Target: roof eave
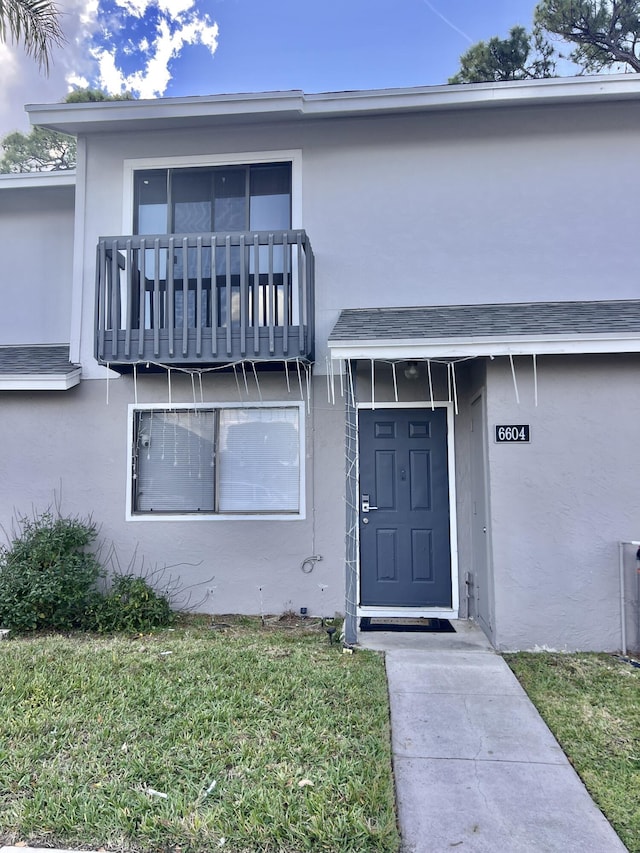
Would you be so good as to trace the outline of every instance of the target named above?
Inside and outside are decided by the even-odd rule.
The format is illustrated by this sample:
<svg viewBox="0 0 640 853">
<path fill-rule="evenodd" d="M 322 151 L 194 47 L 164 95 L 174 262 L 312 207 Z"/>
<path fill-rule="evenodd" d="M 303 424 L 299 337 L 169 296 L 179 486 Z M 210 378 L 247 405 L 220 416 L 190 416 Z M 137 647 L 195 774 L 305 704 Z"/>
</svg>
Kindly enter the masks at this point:
<svg viewBox="0 0 640 853">
<path fill-rule="evenodd" d="M 143 127 L 165 128 L 215 122 L 224 123 L 235 121 L 249 122 L 272 117 L 280 119 L 284 117 L 294 118 L 301 113 L 304 94 L 299 91 L 265 93 L 207 96 L 68 104 L 29 104 L 25 108 L 31 124 L 73 134 L 119 130 L 124 127 L 135 129 Z"/>
<path fill-rule="evenodd" d="M 28 374 L 0 374 L 0 391 L 62 391 L 71 389 L 80 383 L 81 377 L 81 368 L 77 368 L 67 373 L 51 374 L 36 373 Z"/>
<path fill-rule="evenodd" d="M 439 338 L 348 340 L 330 340 L 328 344 L 332 359 L 350 360 L 354 359 L 399 361 L 421 359 L 490 357 L 494 356 L 595 354 L 618 353 L 640 353 L 640 336 L 632 335 L 581 334 L 577 335 L 553 335 L 529 337 Z"/>
<path fill-rule="evenodd" d="M 53 170 L 45 172 L 15 173 L 4 174 L 0 175 L 0 190 L 7 189 L 41 188 L 60 187 L 71 187 L 75 186 L 76 180 L 76 170 Z"/>
<path fill-rule="evenodd" d="M 131 101 L 113 101 L 79 104 L 28 104 L 26 110 L 32 124 L 74 134 L 144 127 L 167 128 L 205 123 L 246 122 L 308 118 L 323 118 L 415 112 L 488 108 L 521 105 L 537 105 L 574 102 L 614 101 L 640 98 L 640 81 L 638 75 L 628 74 L 489 83 L 306 94 L 300 91 L 218 95 Z"/>
</svg>

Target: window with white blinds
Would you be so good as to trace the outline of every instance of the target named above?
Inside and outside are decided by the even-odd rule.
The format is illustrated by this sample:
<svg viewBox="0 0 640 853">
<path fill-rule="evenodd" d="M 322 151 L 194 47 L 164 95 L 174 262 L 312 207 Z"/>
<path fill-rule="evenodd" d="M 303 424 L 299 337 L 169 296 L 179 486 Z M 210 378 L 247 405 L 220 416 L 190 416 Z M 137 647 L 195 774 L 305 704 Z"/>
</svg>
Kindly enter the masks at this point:
<svg viewBox="0 0 640 853">
<path fill-rule="evenodd" d="M 224 409 L 219 412 L 218 507 L 220 512 L 299 512 L 299 437 L 297 409 L 262 408 L 258 409 Z"/>
<path fill-rule="evenodd" d="M 300 512 L 301 494 L 301 436 L 299 407 L 268 406 L 246 407 L 147 409 L 134 411 L 132 511 L 136 514 L 295 514 Z"/>
</svg>

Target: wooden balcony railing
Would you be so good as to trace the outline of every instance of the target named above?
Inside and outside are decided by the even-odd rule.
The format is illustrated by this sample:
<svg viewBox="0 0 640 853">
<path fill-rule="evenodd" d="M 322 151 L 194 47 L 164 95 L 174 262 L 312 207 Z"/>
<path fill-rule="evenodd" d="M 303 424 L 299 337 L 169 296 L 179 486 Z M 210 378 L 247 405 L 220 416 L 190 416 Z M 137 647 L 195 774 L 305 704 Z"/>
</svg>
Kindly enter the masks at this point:
<svg viewBox="0 0 640 853">
<path fill-rule="evenodd" d="M 270 360 L 313 357 L 314 260 L 309 241 L 304 230 L 218 234 L 102 237 L 98 240 L 96 286 L 96 358 L 114 366 L 146 362 L 186 364 L 229 363 L 243 359 Z"/>
</svg>

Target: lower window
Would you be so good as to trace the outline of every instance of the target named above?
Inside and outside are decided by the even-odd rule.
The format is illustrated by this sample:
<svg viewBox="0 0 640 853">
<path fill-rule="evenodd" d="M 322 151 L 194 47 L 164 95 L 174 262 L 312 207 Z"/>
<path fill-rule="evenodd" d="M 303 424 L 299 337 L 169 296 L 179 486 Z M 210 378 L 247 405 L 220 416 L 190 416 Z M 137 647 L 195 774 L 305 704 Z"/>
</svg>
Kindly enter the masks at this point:
<svg viewBox="0 0 640 853">
<path fill-rule="evenodd" d="M 204 407 L 189 407 L 133 409 L 132 510 L 134 515 L 172 514 L 299 514 L 301 501 L 301 449 L 300 408 L 295 406 L 225 407 Z"/>
</svg>

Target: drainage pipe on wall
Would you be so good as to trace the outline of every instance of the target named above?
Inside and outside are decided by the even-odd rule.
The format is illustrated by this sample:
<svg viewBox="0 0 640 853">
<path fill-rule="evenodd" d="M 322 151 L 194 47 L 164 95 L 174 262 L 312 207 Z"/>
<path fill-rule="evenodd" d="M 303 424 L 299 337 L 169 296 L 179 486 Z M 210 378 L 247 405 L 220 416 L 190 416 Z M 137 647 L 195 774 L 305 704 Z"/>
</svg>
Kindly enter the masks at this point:
<svg viewBox="0 0 640 853">
<path fill-rule="evenodd" d="M 620 597 L 621 638 L 621 647 L 622 653 L 626 655 L 627 651 L 626 626 L 625 601 L 624 559 L 624 546 L 628 545 L 636 547 L 640 547 L 640 541 L 621 541 L 618 543 L 619 557 L 619 575 Z"/>
</svg>

